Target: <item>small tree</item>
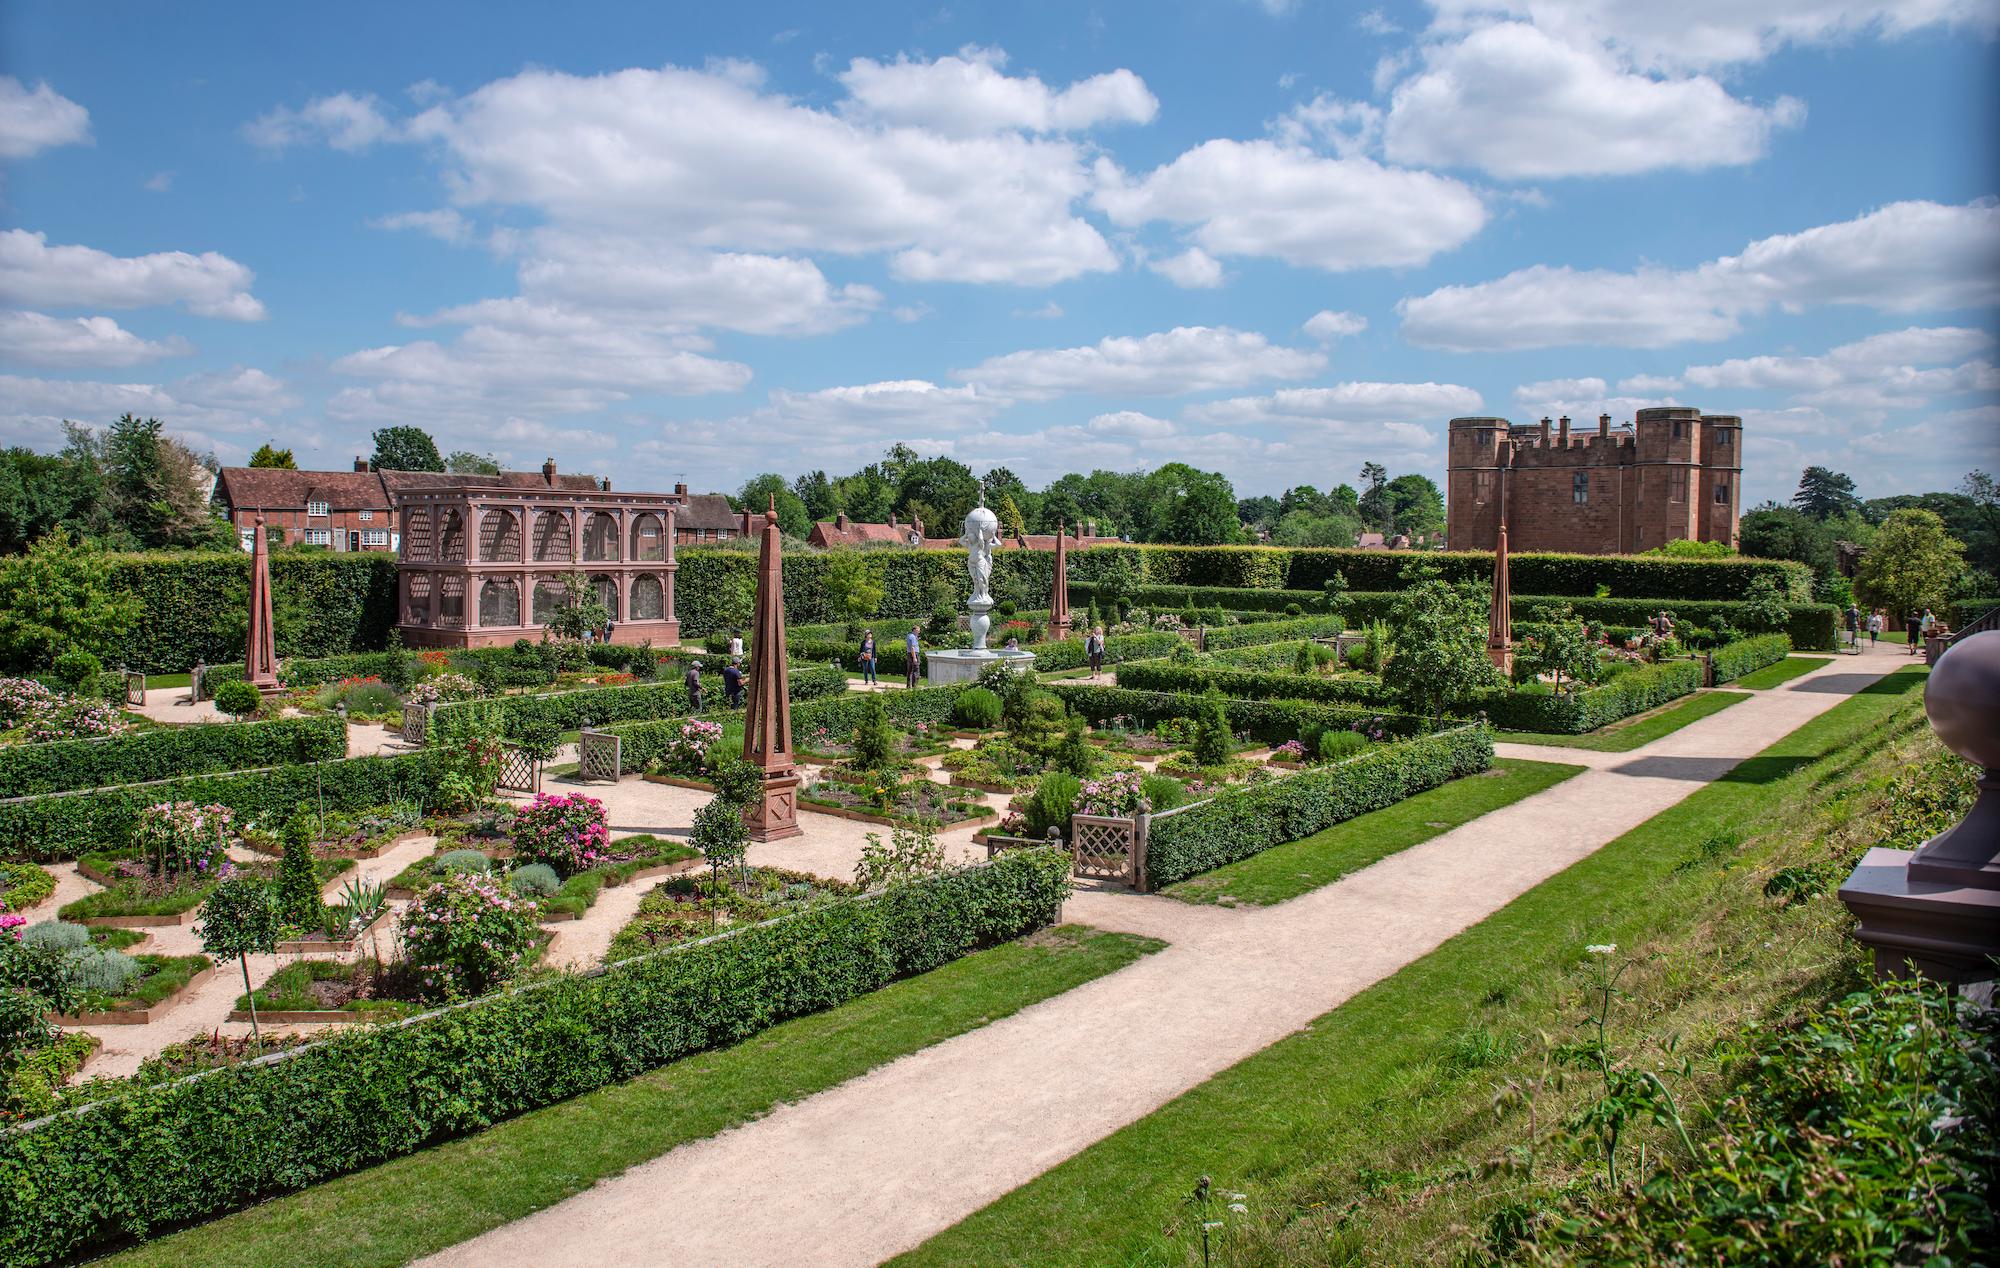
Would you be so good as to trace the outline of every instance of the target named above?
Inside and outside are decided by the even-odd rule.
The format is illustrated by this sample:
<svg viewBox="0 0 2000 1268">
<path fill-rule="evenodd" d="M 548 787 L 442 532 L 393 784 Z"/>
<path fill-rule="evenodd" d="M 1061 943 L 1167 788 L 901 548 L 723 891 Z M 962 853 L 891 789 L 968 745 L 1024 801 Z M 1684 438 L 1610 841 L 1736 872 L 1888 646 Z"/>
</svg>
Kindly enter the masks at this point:
<svg viewBox="0 0 2000 1268">
<path fill-rule="evenodd" d="M 1942 607 L 1949 598 L 1952 585 L 1964 569 L 1963 545 L 1949 535 L 1940 516 L 1922 508 L 1907 508 L 1893 512 L 1883 524 L 1858 565 L 1853 583 L 1857 596 L 1867 605 L 1884 607 L 1899 615 L 1915 609 Z"/>
<path fill-rule="evenodd" d="M 414 426 L 400 425 L 375 430 L 372 437 L 375 447 L 371 465 L 378 471 L 407 471 L 440 472 L 445 471 L 445 463 L 432 437 L 422 429 Z"/>
<path fill-rule="evenodd" d="M 1132 563 L 1122 551 L 1096 571 L 1095 594 L 1119 620 L 1123 620 L 1131 606 L 1138 582 Z"/>
<path fill-rule="evenodd" d="M 824 587 L 830 612 L 838 621 L 850 623 L 866 621 L 874 617 L 879 610 L 884 597 L 884 587 L 864 552 L 839 548 L 826 555 Z"/>
<path fill-rule="evenodd" d="M 890 721 L 881 695 L 875 694 L 867 697 L 863 705 L 860 720 L 851 736 L 855 766 L 870 772 L 886 770 L 895 764 L 896 732 Z"/>
<path fill-rule="evenodd" d="M 231 680 L 218 685 L 214 693 L 214 702 L 218 710 L 229 715 L 239 721 L 256 714 L 262 705 L 262 694 L 256 687 L 244 680 Z"/>
<path fill-rule="evenodd" d="M 1085 734 L 1085 721 L 1081 715 L 1071 711 L 1066 720 L 1064 737 L 1055 754 L 1054 763 L 1058 769 L 1080 777 L 1091 774 L 1096 768 L 1099 760 L 1097 750 L 1088 741 Z"/>
<path fill-rule="evenodd" d="M 865 890 L 894 886 L 939 873 L 944 867 L 944 850 L 938 839 L 935 822 L 924 818 L 911 827 L 894 827 L 890 843 L 885 846 L 878 833 L 867 833 L 861 857 L 855 870 L 855 884 Z"/>
<path fill-rule="evenodd" d="M 265 468 L 296 470 L 297 466 L 293 452 L 290 448 L 278 449 L 270 442 L 266 442 L 253 453 L 248 464 L 252 469 Z"/>
<path fill-rule="evenodd" d="M 725 869 L 742 867 L 747 855 L 748 833 L 742 818 L 744 803 L 720 793 L 695 812 L 689 842 L 701 852 L 711 868 L 712 887 L 720 890 L 719 876 Z"/>
<path fill-rule="evenodd" d="M 1501 685 L 1500 676 L 1488 659 L 1484 606 L 1436 577 L 1419 582 L 1399 596 L 1390 618 L 1395 631 L 1395 651 L 1381 671 L 1384 685 L 1411 711 L 1440 721 L 1448 706 L 1482 689 Z"/>
<path fill-rule="evenodd" d="M 600 630 L 612 619 L 609 609 L 601 602 L 589 577 L 580 571 L 573 571 L 562 578 L 562 596 L 544 625 L 557 639 L 582 640 L 586 631 Z"/>
<path fill-rule="evenodd" d="M 311 845 L 317 827 L 315 817 L 301 809 L 286 821 L 281 830 L 283 852 L 276 879 L 277 900 L 281 922 L 289 928 L 304 931 L 320 927 L 324 911 Z"/>
<path fill-rule="evenodd" d="M 247 955 L 274 953 L 282 925 L 277 896 L 271 886 L 258 877 L 240 874 L 223 879 L 202 904 L 195 932 L 207 953 L 221 959 L 238 958 L 251 1015 L 254 1041 L 261 1052 L 261 1037 L 247 964 Z"/>
<path fill-rule="evenodd" d="M 1341 612 L 1346 605 L 1349 585 L 1343 571 L 1336 570 L 1324 583 L 1325 606 L 1329 612 Z"/>
<path fill-rule="evenodd" d="M 1223 698 L 1219 690 L 1211 686 L 1200 696 L 1197 707 L 1195 739 L 1192 750 L 1197 764 L 1203 767 L 1221 766 L 1228 761 L 1232 745 L 1232 736 L 1227 719 Z"/>
<path fill-rule="evenodd" d="M 1790 611 L 1778 583 L 1768 575 L 1758 575 L 1751 583 L 1746 593 L 1745 623 L 1749 629 L 1765 631 L 1782 631 L 1789 625 Z"/>
<path fill-rule="evenodd" d="M 1596 681 L 1599 663 L 1593 646 L 1587 638 L 1582 624 L 1566 605 L 1556 616 L 1546 631 L 1515 654 L 1516 666 L 1530 675 L 1549 674 L 1553 676 L 1555 689 L 1559 695 L 1564 692 L 1565 678 L 1573 691 L 1576 684 Z"/>
</svg>

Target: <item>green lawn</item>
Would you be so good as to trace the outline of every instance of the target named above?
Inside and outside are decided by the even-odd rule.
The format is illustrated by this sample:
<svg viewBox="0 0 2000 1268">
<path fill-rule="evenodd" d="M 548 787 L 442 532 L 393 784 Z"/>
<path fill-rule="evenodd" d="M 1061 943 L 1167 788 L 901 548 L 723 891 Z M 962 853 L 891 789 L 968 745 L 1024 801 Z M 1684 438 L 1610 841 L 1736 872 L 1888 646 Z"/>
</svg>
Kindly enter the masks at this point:
<svg viewBox="0 0 2000 1268">
<path fill-rule="evenodd" d="M 1831 657 L 1819 656 L 1789 656 L 1785 660 L 1762 668 L 1735 680 L 1730 687 L 1751 690 L 1761 690 L 1774 687 L 1810 672 L 1829 663 Z"/>
<path fill-rule="evenodd" d="M 233 1268 L 398 1265 L 542 1209 L 640 1163 L 861 1075 L 870 1069 L 978 1027 L 1116 970 L 1165 945 L 1155 940 L 1062 925 L 1024 940 L 977 952 L 923 976 L 896 983 L 824 1013 L 783 1023 L 729 1049 L 705 1053 L 620 1084 L 498 1124 L 490 1129 L 170 1235 L 113 1257 L 125 1265 L 229 1264 Z M 663 1202 L 716 1201 L 726 1196 L 669 1192 Z"/>
<path fill-rule="evenodd" d="M 1586 767 L 1513 759 L 1498 759 L 1490 771 L 1462 778 L 1328 829 L 1168 887 L 1161 893 L 1188 902 L 1259 905 L 1275 904 L 1330 883 L 1390 855 L 1566 780 Z"/>
<path fill-rule="evenodd" d="M 1482 1165 L 1527 1134 L 1522 1111 L 1498 1121 L 1492 1098 L 1500 1079 L 1540 1076 L 1540 1033 L 1578 1039 L 1585 944 L 1612 943 L 1637 966 L 1619 985 L 1638 999 L 1618 1016 L 1639 1016 L 1648 1065 L 1672 1063 L 1655 1047 L 1672 1034 L 1688 1049 L 1738 1031 L 1746 1019 L 1846 987 L 1859 961 L 1830 891 L 1794 913 L 1764 897 L 1762 884 L 1774 863 L 1822 858 L 1828 831 L 1866 832 L 1865 815 L 1839 815 L 1848 798 L 1911 751 L 1924 723 L 1915 701 L 1925 676 L 1903 670 L 1841 704 L 1347 1003 L 1059 1165 L 893 1262 L 899 1265 L 1199 1263 L 1201 1219 L 1221 1221 L 1219 1263 L 1456 1263 L 1494 1210 L 1524 1195 L 1521 1177 Z M 1548 1149 L 1535 1183 L 1552 1186 L 1588 1173 Z M 1205 1213 L 1186 1200 L 1198 1177 L 1212 1177 L 1217 1198 Z M 1615 1028 L 1610 1041 L 1630 1051 L 1641 1039 Z M 1247 1211 L 1225 1210 L 1239 1193 Z"/>
<path fill-rule="evenodd" d="M 1516 732 L 1495 732 L 1496 741 L 1607 752 L 1628 752 L 1752 697 L 1736 691 L 1704 691 L 1671 706 L 1643 716 L 1581 735 Z"/>
</svg>

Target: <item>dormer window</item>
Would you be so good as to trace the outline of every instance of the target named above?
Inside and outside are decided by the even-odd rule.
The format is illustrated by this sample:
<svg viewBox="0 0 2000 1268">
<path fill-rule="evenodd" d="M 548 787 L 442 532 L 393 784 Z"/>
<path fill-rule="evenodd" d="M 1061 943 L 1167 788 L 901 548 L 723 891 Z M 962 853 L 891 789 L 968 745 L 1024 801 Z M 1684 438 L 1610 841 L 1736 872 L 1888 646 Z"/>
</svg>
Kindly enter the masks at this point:
<svg viewBox="0 0 2000 1268">
<path fill-rule="evenodd" d="M 329 504 L 325 501 L 308 501 L 306 505 L 306 514 L 310 517 L 327 517 L 329 513 Z"/>
</svg>

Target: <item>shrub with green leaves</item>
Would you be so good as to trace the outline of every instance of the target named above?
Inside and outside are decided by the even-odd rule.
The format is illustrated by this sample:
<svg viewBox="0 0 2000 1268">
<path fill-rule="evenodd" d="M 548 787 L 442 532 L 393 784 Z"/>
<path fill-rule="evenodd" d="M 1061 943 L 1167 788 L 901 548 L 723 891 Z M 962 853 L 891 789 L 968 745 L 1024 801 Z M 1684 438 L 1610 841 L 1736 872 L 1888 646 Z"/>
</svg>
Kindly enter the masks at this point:
<svg viewBox="0 0 2000 1268">
<path fill-rule="evenodd" d="M 897 737 L 880 694 L 870 693 L 868 701 L 863 707 L 861 717 L 852 734 L 852 760 L 854 765 L 863 771 L 882 771 L 896 763 Z"/>
<path fill-rule="evenodd" d="M 237 726 L 184 726 L 132 732 L 105 739 L 67 740 L 0 746 L 0 798 L 106 787 L 203 774 L 342 758 L 347 754 L 346 725 L 338 716 L 281 719 Z"/>
<path fill-rule="evenodd" d="M 953 707 L 954 720 L 964 727 L 976 730 L 990 729 L 999 725 L 1002 715 L 1002 700 L 997 694 L 982 687 L 971 687 L 959 693 Z"/>
<path fill-rule="evenodd" d="M 213 700 L 217 709 L 240 720 L 256 713 L 261 706 L 263 697 L 257 688 L 245 681 L 231 681 L 220 684 L 215 690 Z"/>
<path fill-rule="evenodd" d="M 318 820 L 311 814 L 302 810 L 287 820 L 279 833 L 283 851 L 276 878 L 276 893 L 281 923 L 295 930 L 313 930 L 321 924 L 324 907 L 320 892 L 312 847 Z"/>
<path fill-rule="evenodd" d="M 447 851 L 437 857 L 436 867 L 440 872 L 449 873 L 483 874 L 491 870 L 492 862 L 488 855 L 477 849 L 460 848 Z"/>
<path fill-rule="evenodd" d="M 400 930 L 405 956 L 428 998 L 441 1000 L 468 999 L 496 988 L 521 967 L 539 932 L 534 902 L 506 893 L 494 879 L 482 874 L 452 872 L 417 896 L 401 915 Z"/>
<path fill-rule="evenodd" d="M 1192 750 L 1197 764 L 1203 767 L 1221 766 L 1228 761 L 1232 746 L 1232 737 L 1220 692 L 1211 686 L 1200 698 L 1197 707 L 1195 735 Z"/>
<path fill-rule="evenodd" d="M 1073 775 L 1059 771 L 1053 771 L 1043 776 L 1027 800 L 1024 811 L 1025 831 L 1028 836 L 1038 839 L 1047 838 L 1052 827 L 1066 840 L 1070 830 L 1070 820 L 1081 792 L 1081 781 Z"/>
<path fill-rule="evenodd" d="M 20 940 L 32 946 L 55 948 L 59 950 L 75 950 L 90 944 L 89 929 L 83 925 L 57 920 L 50 920 L 31 925 L 20 931 Z"/>
<path fill-rule="evenodd" d="M 561 881 L 554 869 L 545 863 L 533 863 L 512 870 L 508 876 L 509 885 L 515 893 L 531 898 L 538 898 L 553 894 L 561 887 Z"/>
<path fill-rule="evenodd" d="M 102 663 L 94 654 L 81 649 L 71 649 L 55 657 L 51 667 L 52 675 L 67 687 L 72 693 L 82 694 L 86 685 L 91 683 L 102 671 Z"/>
<path fill-rule="evenodd" d="M 142 968 L 138 960 L 117 950 L 86 945 L 66 952 L 64 970 L 75 989 L 86 996 L 116 996 L 141 975 Z"/>
<path fill-rule="evenodd" d="M 1352 756 L 1368 747 L 1369 743 L 1366 737 L 1352 730 L 1334 730 L 1324 732 L 1318 737 L 1317 754 L 1322 761 L 1336 761 Z"/>
</svg>

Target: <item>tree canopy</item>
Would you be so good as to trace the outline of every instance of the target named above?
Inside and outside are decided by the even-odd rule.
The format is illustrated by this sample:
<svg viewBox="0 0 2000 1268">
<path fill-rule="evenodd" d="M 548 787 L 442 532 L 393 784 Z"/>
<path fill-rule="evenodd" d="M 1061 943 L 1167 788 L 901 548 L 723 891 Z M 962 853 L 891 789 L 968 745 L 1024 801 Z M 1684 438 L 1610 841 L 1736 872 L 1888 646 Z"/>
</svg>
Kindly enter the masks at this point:
<svg viewBox="0 0 2000 1268">
<path fill-rule="evenodd" d="M 378 429 L 372 435 L 374 449 L 372 464 L 376 470 L 399 471 L 443 472 L 447 468 L 433 438 L 421 428 L 408 425 L 397 425 Z"/>
<path fill-rule="evenodd" d="M 1820 466 L 1809 466 L 1804 472 L 1792 502 L 1799 511 L 1822 520 L 1852 510 L 1859 509 L 1861 503 L 1853 480 L 1846 475 Z"/>
<path fill-rule="evenodd" d="M 270 442 L 266 442 L 253 452 L 247 464 L 252 468 L 268 468 L 292 470 L 298 469 L 293 452 L 290 448 L 278 449 Z"/>
<path fill-rule="evenodd" d="M 1899 616 L 1920 608 L 1943 607 L 1964 565 L 1962 544 L 1949 535 L 1941 518 L 1934 513 L 1917 507 L 1894 511 L 1883 524 L 1857 568 L 1854 580 L 1857 599 L 1869 606 L 1882 606 Z"/>
</svg>

